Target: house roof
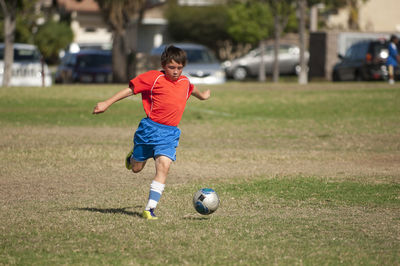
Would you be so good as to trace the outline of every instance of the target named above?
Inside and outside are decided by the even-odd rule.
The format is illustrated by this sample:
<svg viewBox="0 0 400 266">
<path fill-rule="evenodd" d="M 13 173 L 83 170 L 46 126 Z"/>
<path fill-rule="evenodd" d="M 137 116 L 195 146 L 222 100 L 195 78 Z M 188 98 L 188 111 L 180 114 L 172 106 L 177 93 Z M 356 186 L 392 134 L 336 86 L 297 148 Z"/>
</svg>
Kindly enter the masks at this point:
<svg viewBox="0 0 400 266">
<path fill-rule="evenodd" d="M 91 12 L 99 12 L 99 7 L 96 1 L 94 0 L 79 0 L 81 1 L 73 0 L 57 0 L 58 5 L 63 8 L 67 11 L 72 11 Z"/>
</svg>

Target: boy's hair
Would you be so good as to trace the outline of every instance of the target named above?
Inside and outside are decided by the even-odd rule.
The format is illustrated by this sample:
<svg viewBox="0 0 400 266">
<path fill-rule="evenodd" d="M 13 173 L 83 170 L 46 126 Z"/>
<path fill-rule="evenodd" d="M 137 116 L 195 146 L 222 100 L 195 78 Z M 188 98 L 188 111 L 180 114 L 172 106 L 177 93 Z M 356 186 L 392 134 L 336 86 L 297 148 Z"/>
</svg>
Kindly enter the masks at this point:
<svg viewBox="0 0 400 266">
<path fill-rule="evenodd" d="M 398 37 L 397 36 L 393 34 L 392 36 L 391 34 L 390 41 L 390 42 L 394 42 L 397 38 L 398 41 Z"/>
<path fill-rule="evenodd" d="M 171 62 L 172 62 L 172 60 L 185 66 L 187 61 L 187 56 L 185 51 L 180 48 L 177 47 L 172 45 L 170 45 L 166 47 L 161 56 L 161 64 L 163 67 L 167 64 Z"/>
</svg>

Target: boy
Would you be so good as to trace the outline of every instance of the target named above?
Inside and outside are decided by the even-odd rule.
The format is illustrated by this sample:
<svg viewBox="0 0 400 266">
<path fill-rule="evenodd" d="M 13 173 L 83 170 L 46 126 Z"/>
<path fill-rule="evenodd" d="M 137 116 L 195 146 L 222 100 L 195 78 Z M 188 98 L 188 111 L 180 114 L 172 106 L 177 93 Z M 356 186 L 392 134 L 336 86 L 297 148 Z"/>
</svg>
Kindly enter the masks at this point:
<svg viewBox="0 0 400 266">
<path fill-rule="evenodd" d="M 397 36 L 393 35 L 390 37 L 390 41 L 388 47 L 389 54 L 386 63 L 388 67 L 389 79 L 389 84 L 394 84 L 395 80 L 395 75 L 398 65 L 398 63 L 400 59 L 400 55 L 399 55 L 397 50 L 398 40 Z"/>
<path fill-rule="evenodd" d="M 192 95 L 201 100 L 207 100 L 210 96 L 210 90 L 202 91 L 197 90 L 195 86 L 190 83 L 187 77 L 181 75 L 187 60 L 185 51 L 172 45 L 165 48 L 161 58 L 162 71 L 149 71 L 138 76 L 129 82 L 129 87 L 122 90 L 107 100 L 98 103 L 94 109 L 93 114 L 99 114 L 105 112 L 113 103 L 135 94 L 141 93 L 143 106 L 147 117 L 142 119 L 134 135 L 134 146 L 132 151 L 127 155 L 125 163 L 127 169 L 131 170 L 135 173 L 140 172 L 145 166 L 147 159 L 152 158 L 155 160 L 156 172 L 154 179 L 151 183 L 148 202 L 142 215 L 145 219 L 152 220 L 158 219 L 154 213 L 154 211 L 159 201 L 165 186 L 168 171 L 172 162 L 176 160 L 176 148 L 179 142 L 180 132 L 178 125 L 182 117 L 187 100 Z"/>
</svg>

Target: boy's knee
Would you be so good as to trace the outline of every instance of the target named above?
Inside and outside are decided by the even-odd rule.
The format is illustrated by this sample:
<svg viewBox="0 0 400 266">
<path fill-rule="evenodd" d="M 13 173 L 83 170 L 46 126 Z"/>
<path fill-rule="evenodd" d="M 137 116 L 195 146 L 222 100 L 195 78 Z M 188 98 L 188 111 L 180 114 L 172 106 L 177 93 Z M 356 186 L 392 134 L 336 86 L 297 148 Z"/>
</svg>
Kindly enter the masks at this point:
<svg viewBox="0 0 400 266">
<path fill-rule="evenodd" d="M 162 171 L 168 171 L 170 166 L 172 162 L 173 161 L 169 158 L 165 156 L 160 156 L 156 158 L 156 169 Z"/>
<path fill-rule="evenodd" d="M 160 161 L 158 165 L 159 166 L 163 169 L 164 169 L 168 170 L 170 166 L 171 162 L 169 161 Z"/>
</svg>

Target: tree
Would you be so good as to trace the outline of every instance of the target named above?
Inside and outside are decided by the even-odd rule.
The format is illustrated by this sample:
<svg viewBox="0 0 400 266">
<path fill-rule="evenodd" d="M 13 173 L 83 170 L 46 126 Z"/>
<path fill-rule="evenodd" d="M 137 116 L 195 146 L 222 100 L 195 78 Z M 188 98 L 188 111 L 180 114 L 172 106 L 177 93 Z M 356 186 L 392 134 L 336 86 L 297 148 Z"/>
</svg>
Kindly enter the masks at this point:
<svg viewBox="0 0 400 266">
<path fill-rule="evenodd" d="M 8 87 L 12 76 L 12 67 L 14 59 L 14 42 L 24 42 L 33 43 L 32 32 L 35 25 L 36 14 L 32 11 L 38 0 L 0 0 L 0 4 L 2 13 L 2 22 L 3 30 L 1 33 L 5 47 L 4 50 L 4 61 L 3 82 L 3 86 Z"/>
<path fill-rule="evenodd" d="M 65 49 L 73 40 L 73 34 L 72 30 L 68 24 L 61 22 L 57 22 L 50 20 L 38 28 L 37 32 L 34 37 L 35 43 L 38 47 L 46 61 L 50 63 L 56 63 L 58 60 L 59 51 Z"/>
<path fill-rule="evenodd" d="M 228 32 L 237 42 L 256 44 L 258 42 L 261 53 L 261 59 L 259 73 L 259 81 L 263 82 L 266 79 L 265 74 L 264 53 L 265 49 L 265 45 L 264 41 L 270 34 L 272 26 L 271 20 L 272 16 L 268 5 L 259 1 L 247 1 L 245 2 L 239 2 L 231 6 L 228 11 L 229 17 L 229 23 Z"/>
<path fill-rule="evenodd" d="M 113 41 L 112 55 L 113 77 L 113 82 L 127 82 L 129 76 L 135 74 L 135 64 L 137 36 L 137 29 L 141 22 L 148 1 L 144 0 L 120 0 L 116 1 L 110 0 L 95 0 L 98 4 L 105 21 L 110 27 L 112 31 Z M 127 31 L 130 27 L 134 30 L 132 36 L 127 36 Z M 128 47 L 128 37 L 132 39 L 133 47 Z"/>
<path fill-rule="evenodd" d="M 321 4 L 321 0 L 296 0 L 297 2 L 297 10 L 299 22 L 299 35 L 300 57 L 300 72 L 298 78 L 298 83 L 301 84 L 307 84 L 308 82 L 308 69 L 306 60 L 305 56 L 305 52 L 306 26 L 306 17 L 307 7 L 319 4 Z M 310 26 L 310 31 L 311 29 L 311 24 Z"/>
<path fill-rule="evenodd" d="M 299 72 L 298 80 L 299 84 L 306 84 L 308 83 L 306 58 L 305 57 L 305 36 L 306 34 L 305 19 L 307 4 L 307 0 L 297 0 L 299 17 L 299 30 L 300 62 L 300 74 Z"/>
<path fill-rule="evenodd" d="M 349 29 L 354 30 L 359 30 L 359 7 L 360 1 L 356 0 L 346 0 L 346 3 L 349 9 L 349 13 L 348 24 Z M 368 0 L 363 0 L 360 2 L 364 3 Z"/>
<path fill-rule="evenodd" d="M 280 37 L 286 26 L 290 15 L 294 12 L 293 7 L 293 0 L 265 0 L 270 6 L 274 19 L 274 53 L 273 76 L 273 82 L 278 82 L 279 78 L 279 62 L 278 57 L 279 53 Z"/>
<path fill-rule="evenodd" d="M 228 20 L 227 9 L 226 5 L 192 7 L 193 6 L 180 6 L 172 1 L 168 5 L 166 12 L 166 17 L 168 21 L 168 26 L 167 28 L 168 34 L 174 41 L 181 42 L 189 41 L 202 44 L 210 48 L 215 51 L 217 51 L 221 48 L 220 43 L 225 40 L 231 38 L 227 32 Z"/>
<path fill-rule="evenodd" d="M 0 3 L 4 18 L 4 45 L 5 43 L 4 52 L 4 61 L 3 82 L 3 86 L 8 87 L 11 80 L 12 74 L 12 69 L 14 53 L 14 44 L 16 24 L 16 20 L 17 2 L 19 1 L 12 0 L 6 1 L 8 0 L 0 0 Z"/>
<path fill-rule="evenodd" d="M 369 0 L 322 0 L 324 1 L 319 1 L 320 2 L 324 3 L 326 5 L 326 9 L 330 9 L 347 8 L 349 12 L 349 16 L 347 20 L 348 28 L 352 30 L 359 30 L 359 14 L 360 4 L 364 4 Z M 314 3 L 317 2 L 316 0 L 313 0 Z"/>
</svg>

